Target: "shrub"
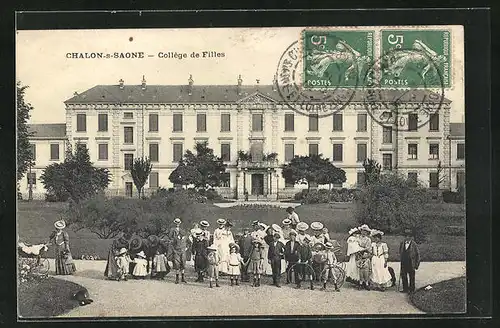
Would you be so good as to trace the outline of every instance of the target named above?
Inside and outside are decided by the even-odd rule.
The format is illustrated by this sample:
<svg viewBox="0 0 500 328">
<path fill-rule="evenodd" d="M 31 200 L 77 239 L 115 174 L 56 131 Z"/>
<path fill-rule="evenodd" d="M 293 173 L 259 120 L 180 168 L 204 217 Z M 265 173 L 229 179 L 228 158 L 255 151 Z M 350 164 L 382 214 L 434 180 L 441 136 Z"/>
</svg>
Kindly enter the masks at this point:
<svg viewBox="0 0 500 328">
<path fill-rule="evenodd" d="M 36 262 L 37 260 L 33 258 L 19 258 L 18 265 L 18 273 L 19 271 L 18 279 L 21 284 L 26 283 L 33 281 L 40 281 L 47 278 L 47 275 L 41 275 L 35 273 L 37 264 Z"/>
<path fill-rule="evenodd" d="M 45 194 L 45 201 L 50 202 L 65 202 L 69 199 L 68 194 L 56 194 L 52 192 L 49 192 Z"/>
<path fill-rule="evenodd" d="M 356 191 L 355 189 L 349 189 L 344 188 L 340 189 L 330 189 L 332 190 L 323 189 L 309 190 L 305 189 L 295 194 L 294 199 L 300 201 L 304 204 L 317 204 L 321 203 L 344 202 L 350 202 L 355 199 Z"/>
<path fill-rule="evenodd" d="M 464 226 L 448 226 L 444 228 L 444 233 L 451 236 L 465 236 L 466 230 Z"/>
<path fill-rule="evenodd" d="M 442 192 L 442 197 L 444 202 L 446 203 L 463 204 L 464 202 L 464 197 L 463 192 L 459 191 L 453 192 L 455 191 L 451 191 L 447 190 Z"/>
</svg>

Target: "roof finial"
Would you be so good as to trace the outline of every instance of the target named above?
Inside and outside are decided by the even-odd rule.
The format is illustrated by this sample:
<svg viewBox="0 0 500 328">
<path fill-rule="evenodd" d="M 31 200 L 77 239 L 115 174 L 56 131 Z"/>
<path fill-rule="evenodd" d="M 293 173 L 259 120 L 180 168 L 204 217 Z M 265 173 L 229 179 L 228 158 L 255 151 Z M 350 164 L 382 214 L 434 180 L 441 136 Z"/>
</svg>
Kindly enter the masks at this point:
<svg viewBox="0 0 500 328">
<path fill-rule="evenodd" d="M 188 81 L 189 84 L 188 89 L 188 95 L 190 95 L 191 97 L 193 89 L 193 85 L 194 81 L 191 74 L 190 75 Z"/>
<path fill-rule="evenodd" d="M 143 74 L 142 81 L 142 89 L 145 90 L 146 88 L 146 82 L 145 77 Z"/>
</svg>

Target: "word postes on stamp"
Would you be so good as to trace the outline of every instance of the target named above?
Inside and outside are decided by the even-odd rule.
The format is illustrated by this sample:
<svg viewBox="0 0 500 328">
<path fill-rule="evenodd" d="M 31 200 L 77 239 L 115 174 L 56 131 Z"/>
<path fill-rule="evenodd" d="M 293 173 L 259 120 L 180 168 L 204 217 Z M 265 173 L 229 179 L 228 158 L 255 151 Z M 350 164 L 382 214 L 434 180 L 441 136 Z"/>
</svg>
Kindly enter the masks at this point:
<svg viewBox="0 0 500 328">
<path fill-rule="evenodd" d="M 451 87 L 451 41 L 450 32 L 446 30 L 381 30 L 381 67 L 380 86 L 412 88 L 446 88 Z"/>
<path fill-rule="evenodd" d="M 302 45 L 304 61 L 303 74 L 303 83 L 305 88 L 356 88 L 363 81 L 363 77 L 366 73 L 373 59 L 374 53 L 374 31 L 351 31 L 323 30 L 319 29 L 317 30 L 305 30 L 302 34 Z"/>
</svg>

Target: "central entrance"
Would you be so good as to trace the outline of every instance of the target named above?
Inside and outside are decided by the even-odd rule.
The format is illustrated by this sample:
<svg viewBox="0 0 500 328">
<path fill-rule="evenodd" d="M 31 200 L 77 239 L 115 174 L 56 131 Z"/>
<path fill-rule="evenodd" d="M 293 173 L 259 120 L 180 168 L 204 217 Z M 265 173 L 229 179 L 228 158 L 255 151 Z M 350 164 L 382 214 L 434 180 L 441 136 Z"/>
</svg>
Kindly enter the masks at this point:
<svg viewBox="0 0 500 328">
<path fill-rule="evenodd" d="M 251 177 L 251 183 L 252 181 L 251 190 L 251 194 L 254 195 L 263 195 L 264 193 L 264 174 L 252 174 Z"/>
</svg>

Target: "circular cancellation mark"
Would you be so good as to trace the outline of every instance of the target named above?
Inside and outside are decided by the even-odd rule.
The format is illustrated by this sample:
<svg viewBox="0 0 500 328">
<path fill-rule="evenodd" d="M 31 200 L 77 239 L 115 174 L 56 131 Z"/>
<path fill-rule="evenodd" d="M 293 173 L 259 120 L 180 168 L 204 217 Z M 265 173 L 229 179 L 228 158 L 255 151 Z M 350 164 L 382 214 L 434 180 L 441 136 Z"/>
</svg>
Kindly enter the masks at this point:
<svg viewBox="0 0 500 328">
<path fill-rule="evenodd" d="M 300 46 L 297 40 L 287 48 L 280 58 L 277 69 L 275 81 L 278 93 L 283 100 L 285 105 L 292 110 L 300 114 L 308 116 L 313 115 L 320 117 L 326 117 L 338 112 L 345 108 L 353 99 L 355 95 L 359 80 L 356 66 L 354 87 L 348 88 L 341 88 L 340 86 L 342 81 L 334 79 L 331 74 L 325 73 L 325 78 L 331 86 L 319 88 L 304 88 L 300 80 L 302 75 L 299 70 L 304 59 L 301 55 Z M 335 65 L 334 62 L 329 65 Z"/>
<path fill-rule="evenodd" d="M 437 65 L 428 54 L 423 51 L 412 49 L 395 49 L 387 52 L 378 60 L 374 61 L 363 78 L 361 92 L 365 109 L 372 119 L 382 126 L 391 127 L 398 131 L 414 131 L 429 123 L 433 114 L 437 114 L 447 100 L 444 96 L 444 86 L 442 73 Z M 418 85 L 408 85 L 408 81 L 404 79 L 405 73 L 421 77 Z M 381 86 L 382 75 L 386 76 L 383 82 L 390 87 Z M 428 83 L 434 86 L 429 88 Z"/>
</svg>

